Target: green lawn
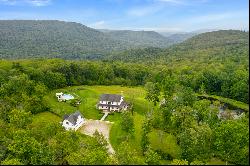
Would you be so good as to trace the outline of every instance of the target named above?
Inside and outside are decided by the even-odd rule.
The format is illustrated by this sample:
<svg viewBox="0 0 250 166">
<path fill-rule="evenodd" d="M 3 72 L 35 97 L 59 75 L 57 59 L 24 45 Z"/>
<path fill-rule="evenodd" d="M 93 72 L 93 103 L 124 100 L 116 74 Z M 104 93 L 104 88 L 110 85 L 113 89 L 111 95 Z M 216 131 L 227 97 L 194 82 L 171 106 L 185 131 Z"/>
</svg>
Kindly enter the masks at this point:
<svg viewBox="0 0 250 166">
<path fill-rule="evenodd" d="M 29 126 L 31 128 L 40 128 L 44 126 L 46 126 L 46 124 L 51 123 L 51 122 L 56 124 L 60 125 L 59 122 L 61 122 L 62 119 L 60 119 L 62 118 L 50 112 L 43 112 L 41 113 L 40 113 L 33 115 L 32 122 Z"/>
<path fill-rule="evenodd" d="M 32 124 L 34 124 L 44 122 L 52 122 L 59 123 L 62 119 L 56 115 L 50 112 L 43 112 L 41 113 L 35 114 L 33 118 Z"/>
<path fill-rule="evenodd" d="M 129 143 L 130 143 L 132 147 L 136 148 L 136 150 L 141 151 L 140 143 L 141 137 L 141 128 L 144 118 L 145 117 L 137 113 L 136 112 L 133 116 L 135 124 L 135 129 L 134 136 Z M 110 134 L 110 139 L 112 146 L 113 144 L 114 149 L 117 149 L 122 141 L 126 138 L 127 135 L 128 134 L 123 131 L 122 130 L 118 120 L 117 119 L 117 123 L 114 123 L 111 129 Z"/>
<path fill-rule="evenodd" d="M 76 86 L 72 87 L 69 87 L 62 89 L 55 90 L 50 93 L 46 96 L 46 98 L 52 109 L 52 111 L 62 117 L 66 114 L 69 114 L 78 110 L 82 113 L 85 118 L 90 119 L 100 119 L 103 115 L 100 111 L 96 109 L 96 104 L 98 103 L 100 95 L 105 93 L 116 94 L 121 94 L 121 90 L 122 91 L 126 101 L 130 101 L 134 100 L 135 105 L 134 103 L 135 112 L 137 112 L 143 115 L 148 108 L 149 106 L 145 103 L 147 103 L 145 99 L 144 98 L 145 94 L 145 90 L 143 88 L 139 87 L 133 87 L 133 88 L 117 86 Z M 73 95 L 78 96 L 82 99 L 82 103 L 80 104 L 79 108 L 74 107 L 69 104 L 69 102 L 58 102 L 55 93 L 59 93 L 57 92 L 69 93 Z M 113 119 L 108 117 L 108 120 L 114 121 L 118 118 L 113 118 Z"/>
<path fill-rule="evenodd" d="M 175 136 L 167 133 L 160 130 L 155 130 L 155 129 L 150 132 L 149 134 L 149 138 L 152 148 L 156 150 L 160 150 L 168 154 L 169 154 L 174 158 L 180 158 L 180 153 L 181 149 L 180 148 L 177 144 L 177 142 Z"/>
</svg>

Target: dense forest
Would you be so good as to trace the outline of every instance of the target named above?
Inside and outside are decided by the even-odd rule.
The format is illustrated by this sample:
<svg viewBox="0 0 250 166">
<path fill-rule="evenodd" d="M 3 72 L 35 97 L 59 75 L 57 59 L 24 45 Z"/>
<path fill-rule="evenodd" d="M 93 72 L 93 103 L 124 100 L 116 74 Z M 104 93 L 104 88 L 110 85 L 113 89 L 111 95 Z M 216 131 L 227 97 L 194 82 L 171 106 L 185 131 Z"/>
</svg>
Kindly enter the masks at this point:
<svg viewBox="0 0 250 166">
<path fill-rule="evenodd" d="M 115 50 L 122 50 L 130 48 L 144 48 L 149 46 L 166 47 L 174 43 L 173 41 L 155 32 L 145 31 L 140 31 L 136 32 L 127 30 L 125 34 L 123 31 L 113 34 L 107 34 L 97 30 L 88 27 L 78 23 L 49 20 L 40 21 L 28 20 L 0 20 L 0 58 L 10 58 L 14 59 L 19 58 L 49 57 L 69 59 L 83 58 L 88 55 L 105 55 Z"/>
<path fill-rule="evenodd" d="M 212 63 L 216 62 L 223 63 L 227 61 L 240 63 L 245 62 L 249 55 L 248 50 L 249 52 L 249 32 L 247 32 L 236 30 L 221 30 L 219 31 L 209 32 L 200 34 L 193 37 L 179 44 L 174 45 L 166 49 L 152 47 L 143 49 L 133 49 L 119 52 L 115 52 L 106 57 L 101 57 L 107 60 L 117 60 L 125 62 L 130 62 L 151 63 L 155 62 L 156 64 L 161 63 L 171 65 L 178 65 L 178 63 L 194 62 L 205 63 Z"/>
<path fill-rule="evenodd" d="M 230 66 L 221 66 L 215 73 L 210 70 L 196 71 L 185 66 L 175 69 L 162 66 L 149 66 L 141 64 L 127 63 L 117 63 L 82 61 L 68 61 L 57 59 L 49 60 L 26 60 L 12 61 L 4 60 L 0 61 L 1 83 L 0 93 L 1 111 L 1 145 L 1 164 L 144 164 L 159 164 L 159 158 L 165 158 L 173 160 L 173 164 L 183 163 L 204 164 L 213 156 L 234 164 L 248 164 L 248 143 L 249 139 L 248 122 L 248 111 L 245 117 L 238 120 L 224 120 L 218 119 L 217 114 L 218 109 L 210 109 L 211 102 L 207 100 L 198 100 L 195 93 L 223 93 L 248 104 L 248 75 L 247 70 Z M 116 85 L 134 86 L 145 85 L 147 92 L 146 99 L 155 105 L 153 113 L 149 113 L 142 127 L 143 133 L 141 144 L 145 161 L 138 157 L 136 152 L 130 150 L 125 141 L 115 156 L 109 156 L 105 147 L 106 143 L 101 135 L 90 138 L 77 133 L 64 131 L 58 124 L 44 124 L 40 126 L 34 126 L 31 115 L 50 110 L 50 106 L 46 102 L 44 95 L 51 90 L 74 85 Z M 181 148 L 181 158 L 176 159 L 160 151 L 153 151 L 148 141 L 148 133 L 156 129 L 175 135 Z M 157 106 L 162 96 L 168 102 L 159 107 Z M 129 133 L 133 131 L 129 125 L 125 130 Z M 218 74 L 224 74 L 223 78 L 229 78 L 223 81 Z M 209 65 L 204 68 L 213 68 Z M 178 100 L 173 96 L 178 96 Z"/>
<path fill-rule="evenodd" d="M 136 47 L 138 48 L 139 47 L 143 44 L 145 47 L 155 47 L 164 48 L 169 45 L 172 44 L 179 42 L 182 38 L 180 39 L 175 38 L 165 37 L 156 32 L 152 31 L 138 31 L 120 30 L 111 30 L 107 31 L 107 30 L 105 31 L 101 31 L 103 32 L 109 36 L 116 39 L 117 40 L 122 41 L 126 41 L 132 44 Z"/>
<path fill-rule="evenodd" d="M 0 76 L 0 165 L 40 164 L 68 164 L 72 165 L 81 164 L 141 164 L 158 165 L 163 160 L 171 161 L 173 165 L 180 164 L 201 165 L 208 164 L 211 158 L 216 158 L 231 164 L 249 165 L 249 112 L 245 110 L 243 118 L 235 119 L 229 114 L 227 118 L 221 119 L 217 116 L 222 103 L 197 97 L 201 95 L 213 95 L 226 98 L 247 105 L 249 104 L 249 33 L 244 31 L 224 30 L 205 33 L 197 35 L 181 43 L 165 48 L 151 47 L 143 48 L 134 48 L 129 46 L 124 36 L 129 36 L 126 31 L 114 41 L 114 34 L 108 34 L 88 28 L 80 24 L 51 21 L 0 21 Z M 119 147 L 114 155 L 109 155 L 107 151 L 107 141 L 98 133 L 91 137 L 72 131 L 66 131 L 57 123 L 38 123 L 35 115 L 46 112 L 54 113 L 45 96 L 53 90 L 80 85 L 118 85 L 130 87 L 141 87 L 146 90 L 145 101 L 153 106 L 143 112 L 141 129 L 140 151 L 136 151 L 129 142 L 133 141 L 135 136 L 135 124 L 133 112 L 139 111 L 131 108 L 131 112 L 121 114 L 121 120 L 123 135 L 118 139 Z M 152 135 L 156 131 L 175 138 L 180 152 L 179 156 L 167 153 L 161 150 L 153 148 Z M 137 42 L 137 36 L 133 36 L 133 42 Z M 124 52 L 118 50 L 127 48 Z"/>
</svg>

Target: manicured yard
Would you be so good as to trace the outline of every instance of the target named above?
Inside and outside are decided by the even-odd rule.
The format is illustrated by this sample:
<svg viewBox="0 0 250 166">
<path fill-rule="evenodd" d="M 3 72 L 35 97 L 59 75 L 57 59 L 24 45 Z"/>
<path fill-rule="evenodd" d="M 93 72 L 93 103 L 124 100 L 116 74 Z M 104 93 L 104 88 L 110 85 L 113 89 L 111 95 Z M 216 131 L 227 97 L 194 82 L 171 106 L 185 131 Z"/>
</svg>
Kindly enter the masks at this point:
<svg viewBox="0 0 250 166">
<path fill-rule="evenodd" d="M 102 116 L 103 115 L 100 111 L 96 109 L 96 105 L 99 100 L 100 95 L 106 93 L 117 94 L 121 94 L 121 90 L 122 91 L 126 101 L 130 101 L 134 99 L 134 103 L 135 112 L 137 112 L 143 115 L 148 108 L 148 104 L 147 106 L 146 101 L 144 98 L 145 94 L 145 90 L 143 88 L 139 87 L 129 88 L 130 87 L 112 86 L 76 86 L 74 87 L 68 87 L 64 89 L 61 89 L 55 90 L 50 93 L 46 96 L 47 101 L 49 102 L 53 112 L 57 114 L 62 117 L 66 114 L 69 114 L 78 110 L 82 113 L 85 118 L 90 119 L 94 119 L 99 120 Z M 83 100 L 78 108 L 74 107 L 69 104 L 69 101 L 65 102 L 58 102 L 55 93 L 59 93 L 57 92 L 69 93 L 78 96 Z M 114 121 L 118 118 L 113 118 L 113 119 L 108 116 L 107 120 Z M 116 115 L 112 117 L 117 117 Z"/>
</svg>

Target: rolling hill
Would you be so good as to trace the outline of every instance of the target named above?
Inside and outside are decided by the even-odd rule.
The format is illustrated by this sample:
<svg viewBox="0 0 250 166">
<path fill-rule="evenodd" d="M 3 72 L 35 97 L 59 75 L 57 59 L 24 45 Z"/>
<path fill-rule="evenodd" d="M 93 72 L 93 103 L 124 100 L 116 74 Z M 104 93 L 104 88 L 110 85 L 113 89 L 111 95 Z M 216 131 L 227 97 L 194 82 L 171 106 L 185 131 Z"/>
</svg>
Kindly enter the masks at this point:
<svg viewBox="0 0 250 166">
<path fill-rule="evenodd" d="M 146 46 L 147 47 L 156 47 L 163 48 L 170 45 L 175 43 L 174 40 L 168 38 L 163 36 L 156 32 L 152 31 L 140 31 L 122 30 L 100 30 L 112 38 L 122 42 L 127 42 L 132 44 L 136 47 Z"/>
<path fill-rule="evenodd" d="M 180 32 L 176 33 L 170 32 L 160 32 L 160 34 L 166 37 L 170 40 L 175 43 L 179 43 L 184 41 L 190 38 L 199 34 L 205 33 L 208 32 L 216 31 L 219 29 L 199 29 L 199 30 L 188 32 Z"/>
<path fill-rule="evenodd" d="M 103 55 L 113 51 L 129 49 L 130 48 L 144 48 L 150 46 L 166 47 L 173 43 L 164 37 L 155 32 L 134 32 L 126 33 L 126 31 L 118 31 L 113 34 L 108 33 L 108 34 L 101 32 L 78 23 L 52 20 L 35 21 L 33 20 L 0 20 L 0 58 L 19 58 L 42 57 L 57 57 L 69 59 L 74 59 L 92 55 Z"/>
<path fill-rule="evenodd" d="M 221 30 L 217 31 L 209 32 L 197 35 L 181 43 L 173 45 L 166 49 L 156 48 L 134 49 L 114 53 L 106 59 L 113 60 L 117 60 L 129 62 L 158 62 L 160 61 L 164 63 L 175 62 L 182 60 L 192 61 L 205 62 L 213 61 L 222 62 L 226 60 L 226 59 L 230 59 L 235 62 L 242 61 L 248 59 L 249 55 L 248 51 L 249 49 L 249 32 L 247 32 L 236 30 Z"/>
</svg>

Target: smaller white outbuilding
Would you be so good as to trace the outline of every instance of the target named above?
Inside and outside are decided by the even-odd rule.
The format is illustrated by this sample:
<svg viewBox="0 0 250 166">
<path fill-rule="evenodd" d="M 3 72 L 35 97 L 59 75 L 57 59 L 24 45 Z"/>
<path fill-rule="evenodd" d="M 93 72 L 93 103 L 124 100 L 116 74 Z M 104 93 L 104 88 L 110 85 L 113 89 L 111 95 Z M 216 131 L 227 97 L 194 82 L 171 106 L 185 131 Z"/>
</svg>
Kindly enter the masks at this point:
<svg viewBox="0 0 250 166">
<path fill-rule="evenodd" d="M 70 100 L 75 99 L 73 98 L 75 97 L 70 94 L 65 94 L 61 92 L 60 93 L 56 93 L 56 97 L 57 97 L 59 102 L 64 101 Z"/>
<path fill-rule="evenodd" d="M 83 125 L 85 121 L 83 117 L 79 111 L 76 111 L 76 112 L 70 115 L 64 115 L 63 122 L 62 121 L 62 126 L 67 130 L 75 130 L 75 131 Z"/>
</svg>

